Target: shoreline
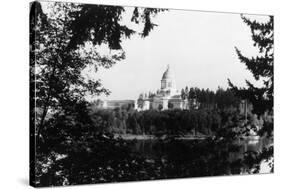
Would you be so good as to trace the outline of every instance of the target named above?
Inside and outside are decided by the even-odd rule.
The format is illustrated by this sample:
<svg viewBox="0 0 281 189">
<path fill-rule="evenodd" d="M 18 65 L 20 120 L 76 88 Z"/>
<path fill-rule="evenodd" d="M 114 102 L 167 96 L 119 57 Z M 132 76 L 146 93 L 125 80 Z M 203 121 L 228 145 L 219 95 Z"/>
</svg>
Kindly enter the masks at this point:
<svg viewBox="0 0 281 189">
<path fill-rule="evenodd" d="M 144 135 L 126 134 L 114 134 L 114 138 L 117 139 L 117 138 L 121 138 L 125 140 L 153 140 L 162 139 L 166 139 L 169 137 L 166 135 L 164 135 L 160 137 L 158 137 L 154 135 Z M 202 140 L 206 139 L 210 137 L 212 137 L 212 135 L 201 135 L 203 134 L 197 135 L 195 136 L 191 134 L 187 134 L 187 135 L 180 136 L 176 136 L 175 139 L 180 140 Z M 254 141 L 257 141 L 262 137 L 258 136 L 248 136 L 243 138 L 246 139 Z"/>
<path fill-rule="evenodd" d="M 163 135 L 162 137 L 157 137 L 154 135 L 142 135 L 126 134 L 114 134 L 114 138 L 119 138 L 119 137 L 125 140 L 148 140 L 163 139 L 167 138 L 167 135 Z M 176 137 L 176 139 L 185 140 L 203 140 L 209 137 L 210 136 L 205 135 L 201 135 L 200 137 L 200 135 L 196 136 L 192 135 L 186 135 L 184 136 Z"/>
</svg>

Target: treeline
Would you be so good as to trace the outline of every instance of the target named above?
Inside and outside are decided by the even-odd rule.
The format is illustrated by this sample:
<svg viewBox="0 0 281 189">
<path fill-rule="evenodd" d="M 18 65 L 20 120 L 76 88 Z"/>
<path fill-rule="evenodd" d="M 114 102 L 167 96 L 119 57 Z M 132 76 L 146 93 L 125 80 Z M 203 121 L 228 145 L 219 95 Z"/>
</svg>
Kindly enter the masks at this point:
<svg viewBox="0 0 281 189">
<path fill-rule="evenodd" d="M 216 91 L 214 91 L 207 89 L 202 89 L 195 87 L 190 87 L 192 88 L 185 87 L 185 88 L 181 90 L 181 98 L 185 100 L 187 98 L 190 102 L 190 107 L 191 109 L 198 108 L 202 108 L 213 109 L 217 108 L 222 109 L 233 107 L 234 108 L 238 107 L 239 103 L 240 103 L 240 99 L 236 97 L 234 93 L 229 89 L 224 89 L 219 87 Z"/>
<path fill-rule="evenodd" d="M 139 112 L 135 110 L 131 109 L 130 110 L 123 108 L 117 108 L 113 110 L 111 109 L 96 109 L 91 113 L 90 117 L 94 120 L 101 120 L 103 129 L 107 132 L 117 134 L 138 134 L 136 135 L 144 134 L 160 136 L 165 135 L 179 135 L 190 134 L 197 135 L 199 134 L 210 135 L 217 131 L 223 126 L 227 126 L 232 124 L 234 118 L 239 115 L 236 110 L 229 109 L 227 110 L 208 110 L 204 109 L 196 110 L 169 110 L 161 111 L 153 110 L 141 111 Z"/>
<path fill-rule="evenodd" d="M 92 119 L 100 119 L 105 130 L 111 133 L 126 134 L 142 134 L 161 135 L 165 134 L 169 135 L 180 134 L 191 134 L 198 135 L 198 133 L 210 135 L 209 134 L 217 131 L 221 126 L 226 124 L 228 114 L 239 114 L 239 109 L 240 99 L 237 98 L 231 90 L 227 89 L 226 90 L 219 87 L 215 92 L 208 89 L 200 89 L 196 87 L 191 87 L 190 89 L 187 87 L 181 90 L 181 99 L 189 101 L 189 110 L 171 109 L 163 111 L 156 110 L 136 111 L 133 107 L 124 105 L 120 108 L 110 109 L 99 109 L 101 101 L 97 100 L 92 103 L 92 108 L 91 115 Z M 150 93 L 148 94 L 142 94 L 139 96 L 154 97 L 154 94 Z"/>
</svg>

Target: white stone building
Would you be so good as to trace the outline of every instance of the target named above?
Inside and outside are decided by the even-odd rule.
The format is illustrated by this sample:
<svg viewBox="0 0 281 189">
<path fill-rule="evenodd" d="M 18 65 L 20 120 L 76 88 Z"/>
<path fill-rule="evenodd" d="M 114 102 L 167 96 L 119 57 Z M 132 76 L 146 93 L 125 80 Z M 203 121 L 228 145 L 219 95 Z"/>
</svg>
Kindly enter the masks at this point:
<svg viewBox="0 0 281 189">
<path fill-rule="evenodd" d="M 181 97 L 181 93 L 176 89 L 175 76 L 170 68 L 169 64 L 166 70 L 163 74 L 161 81 L 161 85 L 160 90 L 157 90 L 156 94 L 150 95 L 142 94 L 138 100 L 137 110 L 141 110 L 156 109 L 160 110 L 173 109 L 189 109 L 188 102 L 188 100 L 183 100 Z"/>
<path fill-rule="evenodd" d="M 134 100 L 106 100 L 102 102 L 102 108 L 108 109 L 123 108 L 128 108 L 130 107 L 135 108 L 136 101 Z"/>
</svg>

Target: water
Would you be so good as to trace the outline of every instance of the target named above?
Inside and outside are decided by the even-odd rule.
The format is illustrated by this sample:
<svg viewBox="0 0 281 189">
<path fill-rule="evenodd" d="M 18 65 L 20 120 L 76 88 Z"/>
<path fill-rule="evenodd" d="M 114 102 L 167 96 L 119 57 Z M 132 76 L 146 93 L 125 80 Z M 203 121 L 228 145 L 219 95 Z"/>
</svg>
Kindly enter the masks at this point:
<svg viewBox="0 0 281 189">
<path fill-rule="evenodd" d="M 133 147 L 132 146 L 133 151 L 138 152 L 145 155 L 147 157 L 152 157 L 164 155 L 165 152 L 163 150 L 160 146 L 161 146 L 161 142 L 160 142 L 156 139 L 149 139 L 147 140 L 135 140 Z M 269 139 L 263 138 L 259 138 L 261 139 L 247 139 L 241 140 L 236 142 L 236 144 L 240 145 L 241 147 L 239 152 L 232 154 L 237 157 L 237 158 L 242 156 L 244 152 L 251 151 L 261 151 L 264 147 L 268 147 L 271 143 Z M 183 140 L 182 142 L 187 144 L 193 142 L 192 140 Z"/>
<path fill-rule="evenodd" d="M 144 156 L 149 160 L 157 159 L 161 159 L 165 161 L 172 161 L 188 163 L 193 164 L 194 162 L 198 162 L 199 157 L 200 158 L 207 162 L 210 161 L 211 166 L 222 163 L 225 157 L 230 162 L 243 158 L 245 152 L 250 151 L 261 152 L 264 147 L 268 147 L 273 142 L 266 138 L 260 138 L 258 139 L 250 139 L 238 140 L 234 142 L 238 147 L 237 151 L 231 152 L 230 149 L 228 153 L 227 145 L 212 145 L 208 146 L 208 143 L 198 140 L 199 141 L 191 140 L 181 140 L 173 142 L 166 142 L 160 141 L 156 139 L 144 140 L 136 140 L 132 145 L 132 150 L 137 153 Z M 267 164 L 268 163 L 262 162 L 260 173 L 268 173 L 270 169 Z M 245 173 L 246 168 L 241 166 L 241 169 L 238 169 L 238 172 Z M 181 157 L 183 161 L 178 161 Z M 222 166 L 221 164 L 217 166 Z M 229 172 L 225 174 L 230 174 Z"/>
</svg>

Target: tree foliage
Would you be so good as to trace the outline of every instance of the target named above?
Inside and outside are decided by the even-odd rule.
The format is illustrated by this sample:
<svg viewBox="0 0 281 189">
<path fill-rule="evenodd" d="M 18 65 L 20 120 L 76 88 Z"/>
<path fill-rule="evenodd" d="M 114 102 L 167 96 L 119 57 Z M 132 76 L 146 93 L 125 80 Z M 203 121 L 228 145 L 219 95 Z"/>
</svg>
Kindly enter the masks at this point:
<svg viewBox="0 0 281 189">
<path fill-rule="evenodd" d="M 38 135 L 42 135 L 41 130 L 44 126 L 44 122 L 48 113 L 53 112 L 66 110 L 69 106 L 84 101 L 86 94 L 94 95 L 98 95 L 102 93 L 109 94 L 109 90 L 104 88 L 98 78 L 85 78 L 82 73 L 89 65 L 96 73 L 100 67 L 109 68 L 119 61 L 125 58 L 125 54 L 121 47 L 121 42 L 124 37 L 129 37 L 136 32 L 121 24 L 122 16 L 125 12 L 124 7 L 114 6 L 91 5 L 68 3 L 48 3 L 48 13 L 44 13 L 39 2 L 34 2 L 32 6 L 36 11 L 31 17 L 31 64 L 30 68 L 31 76 L 31 85 L 35 87 L 32 101 L 36 101 L 36 123 Z M 132 18 L 133 22 L 138 23 L 140 20 L 144 25 L 142 37 L 147 36 L 154 26 L 150 18 L 164 9 L 145 9 L 135 8 Z M 108 54 L 103 54 L 98 51 L 98 47 L 103 44 L 107 45 L 110 50 Z"/>
<path fill-rule="evenodd" d="M 36 131 L 31 134 L 31 157 L 35 158 L 31 160 L 31 185 L 38 186 L 57 185 L 58 183 L 62 185 L 78 183 L 85 183 L 85 175 L 79 177 L 81 165 L 76 157 L 88 157 L 89 149 L 98 151 L 102 154 L 114 150 L 127 155 L 127 147 L 122 147 L 124 142 L 106 137 L 106 129 L 109 125 L 104 125 L 105 116 L 89 115 L 89 104 L 84 97 L 88 94 L 97 95 L 102 93 L 109 94 L 109 90 L 104 88 L 98 78 L 91 78 L 83 76 L 83 71 L 90 66 L 95 73 L 102 67 L 109 68 L 119 61 L 125 58 L 125 53 L 121 46 L 121 41 L 137 33 L 121 23 L 122 17 L 127 11 L 122 7 L 105 6 L 55 2 L 35 2 L 31 4 L 30 21 L 30 79 L 31 131 Z M 147 37 L 155 25 L 150 18 L 163 10 L 135 8 L 132 18 L 132 23 L 142 22 L 143 28 L 142 37 Z M 59 160 L 68 157 L 65 166 L 74 165 L 72 170 L 62 169 Z M 109 53 L 103 53 L 98 49 L 104 45 Z M 78 177 L 70 179 L 60 175 L 73 175 Z M 93 153 L 92 160 L 102 160 Z M 43 4 L 48 6 L 45 13 Z M 125 114 L 121 114 L 120 118 L 126 118 Z M 122 156 L 123 163 L 125 167 L 126 161 Z M 47 176 L 52 174 L 52 178 Z"/>
<path fill-rule="evenodd" d="M 125 12 L 125 8 L 121 6 L 90 5 L 84 4 L 85 5 L 80 5 L 81 9 L 75 16 L 76 18 L 71 27 L 73 34 L 72 38 L 69 44 L 70 49 L 71 48 L 78 44 L 83 44 L 84 42 L 89 40 L 93 42 L 94 45 L 104 43 L 108 44 L 109 48 L 117 50 L 122 48 L 121 43 L 122 38 L 129 38 L 138 32 L 128 26 L 121 24 L 122 18 Z M 141 8 L 135 7 L 132 14 L 131 18 L 131 22 L 138 24 L 143 23 L 143 30 L 139 34 L 143 37 L 147 37 L 152 30 L 157 25 L 152 22 L 151 18 L 160 12 L 165 11 L 165 9 Z"/>
<path fill-rule="evenodd" d="M 274 40 L 273 26 L 273 16 L 269 16 L 269 20 L 265 23 L 261 23 L 256 21 L 251 20 L 242 15 L 242 20 L 250 27 L 252 35 L 252 39 L 255 47 L 259 48 L 259 55 L 251 57 L 246 57 L 236 46 L 235 49 L 237 54 L 240 61 L 246 65 L 248 70 L 252 73 L 255 79 L 259 81 L 263 81 L 263 87 L 257 87 L 253 85 L 253 84 L 246 80 L 247 88 L 239 88 L 235 86 L 229 80 L 229 84 L 233 91 L 240 97 L 244 99 L 248 99 L 253 105 L 253 112 L 259 115 L 263 115 L 266 111 L 270 112 L 273 111 L 273 95 L 274 97 L 273 89 L 274 85 L 273 84 L 274 75 L 273 74 L 273 62 L 274 58 L 273 45 Z"/>
<path fill-rule="evenodd" d="M 191 87 L 188 91 L 188 87 L 185 87 L 187 88 L 181 90 L 181 97 L 184 101 L 185 99 L 189 100 L 190 108 L 193 109 L 192 105 L 197 103 L 199 109 L 204 109 L 202 108 L 211 109 L 220 109 L 227 108 L 225 109 L 232 107 L 232 108 L 236 108 L 239 106 L 240 100 L 239 98 L 235 96 L 235 94 L 232 90 L 228 89 L 224 89 L 220 87 L 215 91 L 213 91 L 207 88 L 208 89 L 202 89 L 195 87 Z"/>
<path fill-rule="evenodd" d="M 84 104 L 74 109 L 79 110 L 76 114 L 68 115 L 57 114 L 52 118 L 47 121 L 49 126 L 45 131 L 49 137 L 44 145 L 39 147 L 44 148 L 38 156 L 37 165 L 37 186 L 49 186 L 112 182 L 130 181 L 186 177 L 221 175 L 232 173 L 239 173 L 242 163 L 240 159 L 230 160 L 231 152 L 238 152 L 239 148 L 231 142 L 237 137 L 232 128 L 237 126 L 240 122 L 235 112 L 209 112 L 204 110 L 192 111 L 169 110 L 163 111 L 152 110 L 140 112 L 136 112 L 130 109 L 100 110 L 90 110 L 85 112 Z M 153 134 L 157 136 L 167 135 L 169 137 L 164 140 L 157 140 L 157 144 L 152 148 L 159 155 L 147 158 L 146 153 L 137 152 L 131 149 L 136 145 L 136 141 L 127 141 L 120 138 L 114 138 L 112 134 L 126 128 L 116 123 L 124 123 L 124 119 L 128 126 L 128 130 L 136 134 Z M 205 132 L 208 126 L 212 132 L 218 133 L 203 140 L 194 140 L 188 141 L 176 140 L 174 136 L 181 136 L 195 128 L 198 132 Z"/>
<path fill-rule="evenodd" d="M 238 97 L 249 100 L 253 106 L 253 113 L 254 113 L 263 118 L 264 123 L 258 133 L 261 137 L 265 135 L 269 138 L 273 139 L 273 118 L 274 78 L 273 64 L 274 60 L 274 21 L 273 16 L 269 16 L 268 21 L 263 23 L 254 20 L 254 21 L 242 15 L 242 20 L 251 28 L 252 39 L 254 43 L 253 45 L 258 48 L 259 52 L 257 56 L 250 57 L 246 57 L 236 46 L 235 48 L 236 52 L 240 61 L 245 64 L 248 70 L 253 74 L 254 78 L 258 81 L 262 81 L 263 85 L 260 87 L 254 86 L 253 84 L 246 80 L 247 88 L 239 88 L 233 84 L 228 80 L 231 88 L 236 94 Z M 250 151 L 245 154 L 245 160 L 252 163 L 250 163 L 252 168 L 253 166 L 256 170 L 258 172 L 260 168 L 260 163 L 263 161 L 272 161 L 270 164 L 271 166 L 271 170 L 272 172 L 274 167 L 273 164 L 273 145 L 268 147 L 259 152 Z"/>
</svg>

